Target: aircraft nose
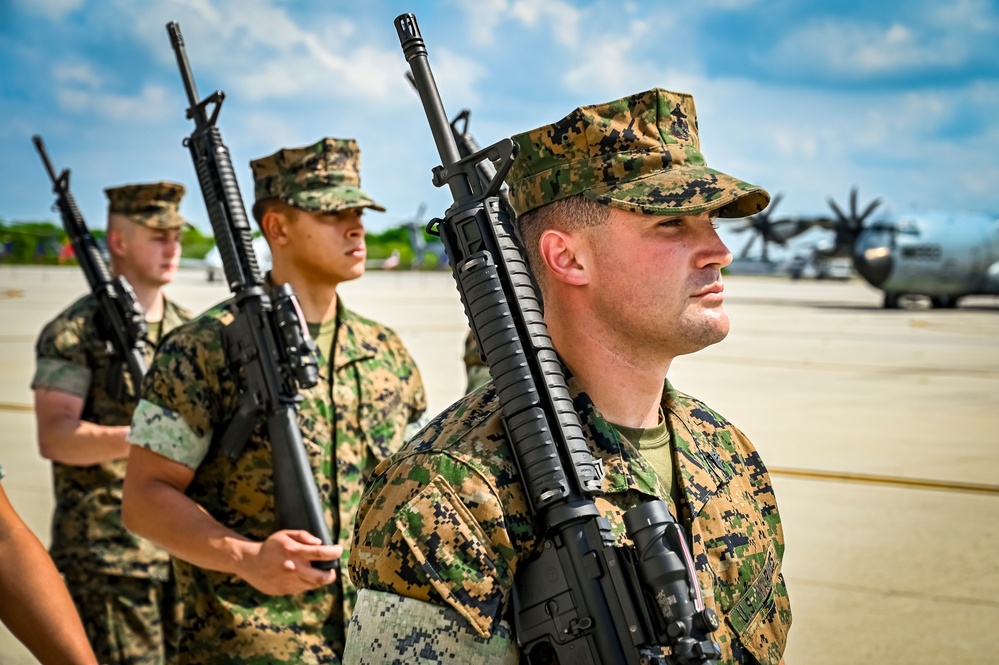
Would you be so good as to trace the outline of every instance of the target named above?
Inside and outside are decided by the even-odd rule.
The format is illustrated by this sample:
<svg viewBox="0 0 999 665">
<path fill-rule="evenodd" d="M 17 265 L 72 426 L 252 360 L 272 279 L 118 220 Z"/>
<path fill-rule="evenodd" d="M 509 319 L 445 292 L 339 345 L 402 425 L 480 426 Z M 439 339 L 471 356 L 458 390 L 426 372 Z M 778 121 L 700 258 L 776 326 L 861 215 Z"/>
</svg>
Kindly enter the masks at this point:
<svg viewBox="0 0 999 665">
<path fill-rule="evenodd" d="M 873 286 L 878 287 L 886 282 L 891 273 L 894 263 L 887 237 L 859 238 L 854 255 L 855 268 L 860 275 Z"/>
</svg>

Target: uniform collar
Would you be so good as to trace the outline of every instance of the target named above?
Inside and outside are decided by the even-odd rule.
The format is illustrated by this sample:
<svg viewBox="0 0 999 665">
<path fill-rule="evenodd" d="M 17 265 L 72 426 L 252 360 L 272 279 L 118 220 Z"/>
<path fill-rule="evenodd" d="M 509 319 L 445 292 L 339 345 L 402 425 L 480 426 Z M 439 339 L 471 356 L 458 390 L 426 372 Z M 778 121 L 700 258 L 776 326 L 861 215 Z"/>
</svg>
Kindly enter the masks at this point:
<svg viewBox="0 0 999 665">
<path fill-rule="evenodd" d="M 186 320 L 190 318 L 187 313 L 169 299 L 164 296 L 164 312 L 161 324 L 161 336 L 167 332 L 183 324 Z"/>
<path fill-rule="evenodd" d="M 715 463 L 716 454 L 707 435 L 695 420 L 697 413 L 692 400 L 680 398 L 668 381 L 665 381 L 661 405 L 668 422 L 673 454 L 674 475 L 690 515 L 696 515 L 715 492 L 730 479 L 731 475 L 721 462 Z M 607 494 L 634 491 L 652 498 L 668 499 L 669 493 L 655 472 L 638 451 L 600 414 L 587 394 L 581 391 L 574 377 L 567 377 L 570 395 L 580 416 L 591 452 L 603 462 L 605 472 L 600 492 Z"/>
<path fill-rule="evenodd" d="M 338 323 L 334 345 L 334 372 L 354 362 L 375 358 L 377 354 L 377 347 L 373 342 L 377 340 L 377 333 L 373 331 L 371 324 L 346 308 L 343 303 L 342 297 L 338 295 L 337 308 Z"/>
</svg>

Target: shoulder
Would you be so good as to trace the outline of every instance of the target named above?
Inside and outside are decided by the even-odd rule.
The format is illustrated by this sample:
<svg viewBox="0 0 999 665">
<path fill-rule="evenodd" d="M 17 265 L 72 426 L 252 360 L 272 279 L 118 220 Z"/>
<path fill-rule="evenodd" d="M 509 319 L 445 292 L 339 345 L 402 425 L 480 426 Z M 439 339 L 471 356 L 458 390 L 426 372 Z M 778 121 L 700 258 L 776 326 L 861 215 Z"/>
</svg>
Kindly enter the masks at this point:
<svg viewBox="0 0 999 665">
<path fill-rule="evenodd" d="M 341 323 L 350 327 L 357 344 L 368 351 L 380 355 L 390 355 L 403 356 L 408 359 L 409 355 L 401 339 L 395 331 L 385 325 L 358 314 L 345 307 L 341 311 Z"/>
<path fill-rule="evenodd" d="M 672 391 L 670 405 L 672 411 L 685 415 L 700 428 L 708 430 L 734 428 L 728 420 L 701 400 L 680 391 Z"/>
<path fill-rule="evenodd" d="M 161 343 L 161 347 L 169 342 L 175 344 L 198 344 L 206 341 L 211 342 L 210 346 L 221 343 L 221 331 L 235 319 L 235 304 L 231 301 L 225 301 L 214 306 L 201 314 L 186 321 L 169 332 Z"/>
<path fill-rule="evenodd" d="M 718 412 L 700 400 L 687 394 L 669 389 L 668 398 L 669 410 L 690 432 L 695 438 L 699 438 L 707 443 L 712 451 L 711 455 L 720 454 L 722 458 L 733 460 L 742 460 L 741 465 L 758 466 L 765 469 L 755 446 L 745 433 Z"/>
<path fill-rule="evenodd" d="M 455 402 L 427 424 L 399 454 L 433 454 L 444 453 L 464 459 L 476 459 L 497 452 L 507 446 L 501 418 L 501 406 L 493 385 L 489 383 L 482 388 L 469 394 Z"/>
<path fill-rule="evenodd" d="M 224 354 L 223 331 L 234 319 L 234 304 L 230 301 L 226 301 L 209 309 L 200 315 L 170 330 L 158 344 L 152 368 L 171 364 L 181 358 L 190 363 L 204 366 L 213 362 L 224 363 Z"/>
<path fill-rule="evenodd" d="M 481 502 L 485 495 L 495 495 L 503 508 L 509 508 L 523 499 L 516 462 L 506 437 L 498 398 L 491 384 L 454 403 L 432 420 L 395 454 L 378 465 L 374 471 L 373 485 L 384 485 L 384 491 L 399 499 L 419 493 L 439 477 L 447 481 L 462 501 L 473 504 Z"/>
<path fill-rule="evenodd" d="M 90 336 L 97 332 L 93 322 L 97 309 L 97 302 L 92 294 L 87 294 L 78 299 L 62 311 L 44 326 L 38 340 L 38 351 L 50 350 L 50 347 L 61 349 L 83 343 Z"/>
<path fill-rule="evenodd" d="M 189 321 L 195 318 L 195 315 L 193 311 L 180 305 L 168 298 L 165 298 L 165 304 L 172 315 L 185 322 Z"/>
</svg>

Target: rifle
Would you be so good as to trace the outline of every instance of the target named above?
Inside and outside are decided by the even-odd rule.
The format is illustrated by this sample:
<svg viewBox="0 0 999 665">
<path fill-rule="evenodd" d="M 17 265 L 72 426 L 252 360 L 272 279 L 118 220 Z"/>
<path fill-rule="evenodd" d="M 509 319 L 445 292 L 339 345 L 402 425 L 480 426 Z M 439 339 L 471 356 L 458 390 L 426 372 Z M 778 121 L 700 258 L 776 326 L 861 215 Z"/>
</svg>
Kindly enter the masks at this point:
<svg viewBox="0 0 999 665">
<path fill-rule="evenodd" d="M 71 242 L 76 257 L 98 304 L 98 315 L 95 320 L 100 337 L 105 341 L 106 351 L 112 362 L 107 378 L 107 390 L 117 401 L 136 395 L 146 368 L 144 353 L 147 343 L 147 329 L 144 313 L 131 286 L 123 276 L 112 277 L 97 243 L 91 234 L 69 188 L 70 170 L 65 168 L 57 177 L 41 137 L 35 134 L 32 139 L 52 182 L 56 200 L 55 205 L 60 214 L 63 226 Z M 131 379 L 131 391 L 124 379 L 126 370 Z"/>
<path fill-rule="evenodd" d="M 290 284 L 280 285 L 270 295 L 263 290 L 264 283 L 251 243 L 251 231 L 228 151 L 216 123 L 225 94 L 218 90 L 200 102 L 178 24 L 170 21 L 167 28 L 190 105 L 186 116 L 196 124 L 193 133 L 183 141 L 190 151 L 236 310 L 235 320 L 225 330 L 228 359 L 245 370 L 239 409 L 221 436 L 221 447 L 233 460 L 240 455 L 257 420 L 264 417 L 271 444 L 277 529 L 306 530 L 327 545 L 333 544 L 297 420 L 300 386 L 306 389 L 317 385 L 318 373 L 315 344 L 309 336 L 297 298 Z M 312 561 L 313 567 L 326 570 L 339 567 L 339 561 Z M 209 105 L 215 105 L 210 117 L 207 110 Z"/>
<path fill-rule="evenodd" d="M 603 465 L 590 454 L 566 385 L 563 369 L 544 324 L 541 304 L 508 211 L 500 202 L 501 186 L 515 155 L 515 144 L 508 138 L 461 158 L 427 59 L 427 51 L 414 15 L 405 13 L 394 22 L 443 163 L 433 169 L 433 185 L 449 187 L 454 203 L 433 226 L 445 245 L 465 312 L 489 368 L 502 409 L 502 418 L 532 515 L 545 537 L 540 554 L 518 566 L 513 595 L 514 626 L 518 642 L 526 659 L 555 657 L 562 663 L 710 665 L 721 650 L 707 635 L 719 626 L 717 616 L 703 605 L 685 535 L 662 500 L 643 503 L 624 513 L 625 528 L 633 546 L 616 547 L 609 522 L 600 514 L 591 496 L 600 489 Z M 483 180 L 486 160 L 497 164 L 491 179 Z"/>
</svg>

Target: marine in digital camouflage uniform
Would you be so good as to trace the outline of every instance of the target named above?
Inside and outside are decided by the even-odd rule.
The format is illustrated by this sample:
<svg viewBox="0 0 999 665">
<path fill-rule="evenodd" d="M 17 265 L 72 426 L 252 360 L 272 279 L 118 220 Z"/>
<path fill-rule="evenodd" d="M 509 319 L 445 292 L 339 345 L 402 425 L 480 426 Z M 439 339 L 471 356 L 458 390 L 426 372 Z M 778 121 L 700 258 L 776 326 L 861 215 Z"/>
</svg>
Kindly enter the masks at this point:
<svg viewBox="0 0 999 665">
<path fill-rule="evenodd" d="M 313 388 L 299 390 L 298 422 L 333 540 L 343 545 L 341 573 L 332 584 L 292 594 L 268 595 L 231 571 L 213 570 L 186 562 L 181 551 L 174 560 L 178 592 L 184 604 L 180 662 L 201 665 L 209 663 L 339 663 L 345 639 L 344 632 L 357 594 L 346 572 L 354 516 L 366 481 L 376 464 L 398 449 L 422 424 L 416 426 L 427 405 L 418 369 L 398 336 L 387 327 L 356 314 L 335 299 L 335 318 L 311 327 L 319 349 L 319 381 Z M 234 321 L 234 304 L 226 301 L 175 332 L 161 345 L 144 383 L 143 398 L 133 420 L 130 441 L 184 468 L 185 494 L 235 537 L 261 542 L 276 533 L 270 442 L 262 423 L 258 423 L 240 456 L 232 461 L 220 448 L 219 437 L 238 409 L 242 381 L 239 370 L 227 362 L 225 329 Z M 349 247 L 363 246 L 363 226 L 337 216 L 342 212 L 382 208 L 359 187 L 359 151 L 354 140 L 325 139 L 312 146 L 284 150 L 251 163 L 256 187 L 255 216 L 269 229 L 263 210 L 275 201 L 319 217 L 299 218 L 293 224 L 346 224 Z M 266 229 L 271 244 L 275 279 L 279 270 L 306 263 L 299 251 L 275 243 Z M 308 321 L 310 296 L 293 283 Z M 364 271 L 362 257 L 348 269 Z M 325 278 L 336 281 L 351 278 L 352 273 Z"/>
<path fill-rule="evenodd" d="M 45 326 L 36 344 L 37 366 L 31 386 L 35 391 L 40 443 L 43 453 L 52 458 L 56 503 L 52 525 L 51 556 L 66 581 L 98 658 L 104 663 L 163 664 L 168 643 L 177 639 L 168 553 L 124 529 L 120 511 L 127 448 L 124 437 L 139 398 L 127 371 L 108 355 L 106 339 L 99 330 L 97 299 L 89 293 L 76 301 Z M 180 253 L 179 231 L 186 223 L 177 210 L 185 188 L 173 182 L 118 186 L 105 190 L 109 200 L 109 241 L 116 244 L 114 224 L 144 228 L 121 229 L 121 233 L 145 233 L 148 237 L 139 239 L 152 253 L 133 254 L 134 242 L 120 257 L 112 250 L 112 272 L 126 274 L 139 297 L 148 292 L 161 301 L 162 319 L 148 323 L 150 339 L 144 350 L 146 363 L 152 360 L 154 346 L 159 337 L 190 319 L 192 314 L 164 297 L 159 289 L 174 277 Z M 102 432 L 118 438 L 119 453 L 94 463 L 80 464 L 49 450 L 46 438 L 59 417 L 48 407 L 56 401 L 75 404 L 83 429 L 99 426 Z M 121 400 L 110 393 L 110 385 L 115 379 L 124 381 L 128 396 Z M 145 265 L 151 256 L 171 264 L 172 268 Z M 81 436 L 65 445 L 86 447 L 89 443 Z"/>
<path fill-rule="evenodd" d="M 360 592 L 348 635 L 344 663 L 517 663 L 520 657 L 513 628 L 511 589 L 520 564 L 538 553 L 544 539 L 530 515 L 520 476 L 505 434 L 499 401 L 491 384 L 448 407 L 396 456 L 378 466 L 359 509 L 349 570 Z M 750 440 L 738 429 L 700 401 L 675 390 L 662 374 L 657 423 L 625 428 L 611 423 L 580 384 L 587 360 L 558 345 L 576 321 L 545 293 L 546 316 L 557 350 L 578 363 L 568 375 L 568 387 L 591 453 L 602 462 L 606 474 L 594 499 L 619 544 L 628 544 L 621 514 L 640 502 L 663 499 L 687 534 L 705 604 L 716 611 L 723 625 L 712 635 L 722 648 L 722 663 L 777 665 L 781 660 L 792 615 L 781 570 L 784 542 L 779 514 L 767 470 Z M 693 99 L 688 95 L 656 89 L 608 103 L 577 109 L 559 122 L 514 136 L 520 151 L 507 178 L 511 200 L 526 243 L 529 213 L 574 195 L 612 208 L 604 225 L 590 230 L 599 243 L 623 242 L 624 224 L 634 224 L 637 251 L 656 252 L 636 259 L 645 267 L 700 277 L 703 284 L 714 284 L 731 256 L 713 231 L 710 214 L 737 218 L 764 209 L 769 200 L 766 191 L 707 168 L 701 155 Z M 528 251 L 534 275 L 547 270 L 544 282 L 582 273 L 569 259 L 553 268 L 552 255 Z M 685 313 L 705 289 L 676 285 Z M 727 334 L 727 320 L 705 344 L 695 338 L 690 353 Z M 648 284 L 621 283 L 622 290 L 649 291 Z M 666 265 L 671 259 L 694 264 L 681 270 Z M 580 261 L 596 262 L 591 252 Z"/>
</svg>

